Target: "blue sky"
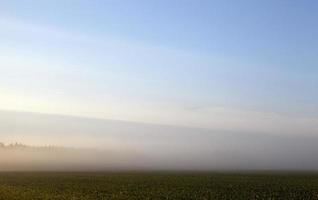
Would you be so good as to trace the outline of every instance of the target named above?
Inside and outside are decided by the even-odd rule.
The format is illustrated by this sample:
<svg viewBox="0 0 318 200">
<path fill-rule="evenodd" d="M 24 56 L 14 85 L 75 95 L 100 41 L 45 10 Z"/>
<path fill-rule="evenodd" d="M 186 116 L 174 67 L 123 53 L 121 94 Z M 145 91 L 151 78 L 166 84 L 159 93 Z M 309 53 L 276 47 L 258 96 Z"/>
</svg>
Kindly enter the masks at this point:
<svg viewBox="0 0 318 200">
<path fill-rule="evenodd" d="M 318 3 L 314 1 L 189 1 L 61 1 L 0 1 L 0 89 L 0 109 L 74 115 L 91 117 L 220 129 L 249 130 L 271 132 L 317 132 L 318 88 L 318 25 Z"/>
</svg>

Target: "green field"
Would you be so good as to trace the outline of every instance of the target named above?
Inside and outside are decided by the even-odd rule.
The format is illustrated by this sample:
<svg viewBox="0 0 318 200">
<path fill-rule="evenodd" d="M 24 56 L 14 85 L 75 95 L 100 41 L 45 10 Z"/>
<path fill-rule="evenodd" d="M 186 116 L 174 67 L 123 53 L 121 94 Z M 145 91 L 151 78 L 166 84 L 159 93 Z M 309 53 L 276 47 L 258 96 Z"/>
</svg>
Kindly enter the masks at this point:
<svg viewBox="0 0 318 200">
<path fill-rule="evenodd" d="M 282 199 L 286 200 L 295 199 L 318 199 L 318 174 L 300 173 L 203 173 L 65 173 L 32 172 L 34 173 L 20 172 L 2 172 L 0 175 L 0 200 L 9 200 L 13 199 L 20 200 L 36 200 L 57 199 L 55 200 L 106 199 L 140 200 L 147 199 L 182 199 L 186 200 L 191 199 L 265 199 Z"/>
</svg>

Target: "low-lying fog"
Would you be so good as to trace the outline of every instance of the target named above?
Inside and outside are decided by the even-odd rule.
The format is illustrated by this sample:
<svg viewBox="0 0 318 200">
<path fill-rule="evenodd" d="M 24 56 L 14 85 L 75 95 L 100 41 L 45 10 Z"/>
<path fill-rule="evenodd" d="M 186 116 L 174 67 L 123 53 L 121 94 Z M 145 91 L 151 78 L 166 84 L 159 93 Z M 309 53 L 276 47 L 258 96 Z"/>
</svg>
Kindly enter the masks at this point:
<svg viewBox="0 0 318 200">
<path fill-rule="evenodd" d="M 216 130 L 208 130 L 193 128 L 116 121 L 31 113 L 0 111 L 0 141 L 6 145 L 0 145 L 0 170 L 240 170 L 259 169 L 264 170 L 268 169 L 279 170 L 285 169 L 292 170 L 318 170 L 318 137 L 313 135 L 268 133 L 240 132 Z M 14 145 L 10 146 L 9 143 L 21 142 L 28 146 Z"/>
</svg>

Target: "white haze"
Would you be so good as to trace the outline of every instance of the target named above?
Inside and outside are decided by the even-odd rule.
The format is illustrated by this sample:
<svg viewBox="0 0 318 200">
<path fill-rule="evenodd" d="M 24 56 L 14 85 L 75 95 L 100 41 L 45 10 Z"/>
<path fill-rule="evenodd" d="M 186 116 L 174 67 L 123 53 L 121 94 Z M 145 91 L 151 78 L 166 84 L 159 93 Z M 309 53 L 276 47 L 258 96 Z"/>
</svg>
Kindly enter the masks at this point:
<svg viewBox="0 0 318 200">
<path fill-rule="evenodd" d="M 213 130 L 183 127 L 158 125 L 109 120 L 104 120 L 56 115 L 39 114 L 33 113 L 0 111 L 0 142 L 7 144 L 15 142 L 36 146 L 44 146 L 53 145 L 58 147 L 52 149 L 44 148 L 0 148 L 0 170 L 128 170 L 259 170 L 318 170 L 318 145 L 317 147 L 318 137 L 313 134 L 309 135 L 295 134 L 274 134 L 255 132 L 240 132 L 221 130 Z"/>
</svg>

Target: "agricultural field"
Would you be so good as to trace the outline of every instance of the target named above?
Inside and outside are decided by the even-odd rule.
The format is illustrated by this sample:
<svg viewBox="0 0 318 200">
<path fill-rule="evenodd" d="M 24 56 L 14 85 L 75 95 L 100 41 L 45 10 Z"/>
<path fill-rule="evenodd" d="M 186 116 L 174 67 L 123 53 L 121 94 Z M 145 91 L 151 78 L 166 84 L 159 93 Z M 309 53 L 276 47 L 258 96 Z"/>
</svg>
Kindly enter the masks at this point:
<svg viewBox="0 0 318 200">
<path fill-rule="evenodd" d="M 318 199 L 318 174 L 310 173 L 255 173 L 149 173 L 98 173 L 86 172 L 88 173 L 70 172 L 2 172 L 0 175 L 0 200 L 100 200 L 104 199 L 117 200 L 172 199 L 182 199 L 186 200 L 195 199 L 233 199 L 237 200 L 258 199 L 282 199 L 286 200 L 299 199 L 305 200 Z"/>
</svg>

